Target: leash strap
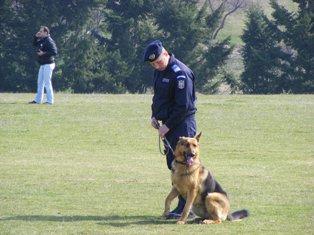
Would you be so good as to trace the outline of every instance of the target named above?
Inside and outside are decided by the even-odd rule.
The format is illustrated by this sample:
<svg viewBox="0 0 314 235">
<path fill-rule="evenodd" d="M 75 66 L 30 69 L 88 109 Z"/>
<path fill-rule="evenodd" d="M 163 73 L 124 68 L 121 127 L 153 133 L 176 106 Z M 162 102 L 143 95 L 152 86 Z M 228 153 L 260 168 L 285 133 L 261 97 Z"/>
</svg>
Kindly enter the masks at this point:
<svg viewBox="0 0 314 235">
<path fill-rule="evenodd" d="M 168 141 L 166 137 L 162 138 L 159 136 L 159 150 L 162 155 L 166 155 L 171 151 L 173 155 L 174 153 L 174 151 L 171 146 L 169 141 Z M 161 146 L 161 142 L 160 140 L 162 140 L 164 145 L 165 149 L 166 150 L 162 151 Z M 160 126 L 159 122 L 156 123 L 159 130 Z"/>
<path fill-rule="evenodd" d="M 174 153 L 174 152 L 169 142 L 166 138 L 162 138 L 159 136 L 159 150 L 162 155 L 166 155 L 170 152 L 168 151 L 171 151 L 173 155 Z M 161 142 L 160 140 L 162 140 L 164 145 L 165 149 L 166 150 L 162 151 L 161 146 Z"/>
</svg>

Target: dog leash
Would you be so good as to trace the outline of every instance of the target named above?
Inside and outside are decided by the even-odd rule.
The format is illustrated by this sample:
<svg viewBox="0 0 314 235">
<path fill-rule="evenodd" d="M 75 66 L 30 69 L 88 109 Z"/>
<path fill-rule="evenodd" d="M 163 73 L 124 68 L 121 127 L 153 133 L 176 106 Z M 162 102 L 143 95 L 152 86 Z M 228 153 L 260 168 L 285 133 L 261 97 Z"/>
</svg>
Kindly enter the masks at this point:
<svg viewBox="0 0 314 235">
<path fill-rule="evenodd" d="M 159 150 L 162 156 L 163 155 L 167 155 L 171 150 L 172 154 L 174 154 L 174 151 L 171 146 L 169 141 L 168 141 L 166 137 L 161 138 L 159 135 Z M 163 141 L 165 149 L 166 150 L 162 151 L 161 146 L 161 140 Z M 160 127 L 160 125 L 158 121 L 156 123 L 157 128 L 159 129 Z"/>
</svg>

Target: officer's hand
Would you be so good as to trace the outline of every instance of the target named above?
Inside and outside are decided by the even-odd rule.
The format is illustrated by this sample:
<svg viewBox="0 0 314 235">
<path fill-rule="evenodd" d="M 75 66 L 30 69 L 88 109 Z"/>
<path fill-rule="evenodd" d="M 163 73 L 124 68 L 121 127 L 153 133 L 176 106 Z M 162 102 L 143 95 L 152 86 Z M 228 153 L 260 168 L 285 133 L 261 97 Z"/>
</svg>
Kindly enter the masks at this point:
<svg viewBox="0 0 314 235">
<path fill-rule="evenodd" d="M 164 124 L 165 125 L 162 125 L 159 129 L 159 134 L 161 138 L 165 138 L 163 137 L 168 133 L 170 129 Z"/>
<path fill-rule="evenodd" d="M 153 116 L 151 119 L 151 123 L 152 127 L 155 127 L 153 128 L 158 129 L 158 122 Z"/>
</svg>

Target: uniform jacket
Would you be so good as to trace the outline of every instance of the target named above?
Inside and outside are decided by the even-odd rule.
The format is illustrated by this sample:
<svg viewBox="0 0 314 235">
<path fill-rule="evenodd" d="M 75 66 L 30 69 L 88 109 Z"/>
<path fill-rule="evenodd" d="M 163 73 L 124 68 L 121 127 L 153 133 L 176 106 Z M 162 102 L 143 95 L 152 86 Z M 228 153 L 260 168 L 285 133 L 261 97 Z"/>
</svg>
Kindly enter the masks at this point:
<svg viewBox="0 0 314 235">
<path fill-rule="evenodd" d="M 154 117 L 158 120 L 161 120 L 169 129 L 173 129 L 183 121 L 187 117 L 195 114 L 196 110 L 196 106 L 195 105 L 196 99 L 194 82 L 195 78 L 193 72 L 187 66 L 170 54 L 170 58 L 169 63 L 165 70 L 161 71 L 155 70 L 154 75 L 155 82 L 154 85 L 154 93 L 152 105 L 152 117 Z"/>
<path fill-rule="evenodd" d="M 33 40 L 33 44 L 37 49 L 37 51 L 40 50 L 44 52 L 45 52 L 45 54 L 41 56 L 38 56 L 38 61 L 41 65 L 54 63 L 55 59 L 54 58 L 55 55 L 57 55 L 57 48 L 55 43 L 53 39 L 48 35 L 47 37 L 41 39 L 35 36 L 34 36 Z"/>
</svg>

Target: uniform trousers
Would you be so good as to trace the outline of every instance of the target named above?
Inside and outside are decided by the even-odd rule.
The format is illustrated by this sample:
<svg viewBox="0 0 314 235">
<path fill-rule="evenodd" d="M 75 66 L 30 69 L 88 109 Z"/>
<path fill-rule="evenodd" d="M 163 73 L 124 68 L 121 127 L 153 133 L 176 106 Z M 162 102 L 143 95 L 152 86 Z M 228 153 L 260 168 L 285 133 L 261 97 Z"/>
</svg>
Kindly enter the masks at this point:
<svg viewBox="0 0 314 235">
<path fill-rule="evenodd" d="M 168 132 L 165 137 L 166 137 L 170 144 L 173 150 L 175 150 L 176 145 L 180 137 L 194 137 L 196 134 L 197 127 L 195 118 L 194 114 L 187 117 L 186 116 L 185 120 L 173 129 Z M 167 164 L 168 167 L 171 171 L 171 165 L 174 159 L 173 153 L 169 150 L 166 148 L 167 156 L 166 154 Z"/>
</svg>

